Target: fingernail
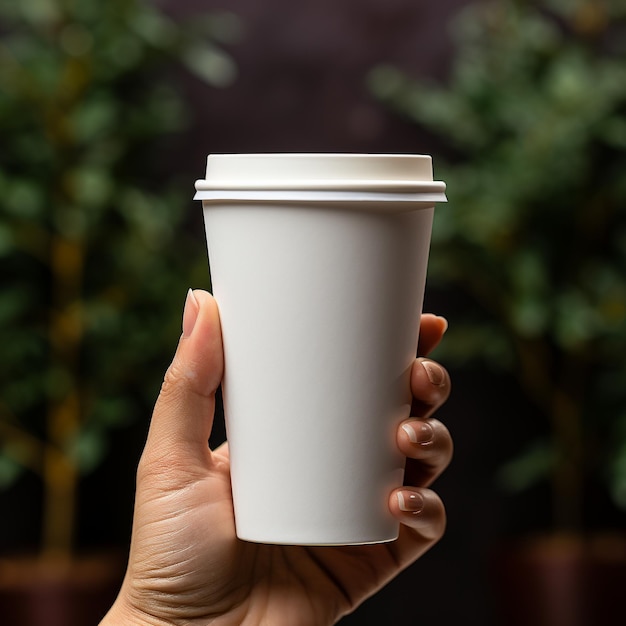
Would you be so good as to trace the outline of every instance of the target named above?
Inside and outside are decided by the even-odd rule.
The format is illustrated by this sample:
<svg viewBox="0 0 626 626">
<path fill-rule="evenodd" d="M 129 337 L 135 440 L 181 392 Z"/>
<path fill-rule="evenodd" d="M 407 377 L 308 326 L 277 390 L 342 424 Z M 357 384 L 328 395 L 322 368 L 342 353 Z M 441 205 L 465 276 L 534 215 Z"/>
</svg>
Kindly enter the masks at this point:
<svg viewBox="0 0 626 626">
<path fill-rule="evenodd" d="M 443 369 L 436 363 L 432 361 L 428 360 L 422 360 L 422 364 L 426 372 L 428 378 L 432 384 L 436 386 L 440 386 L 444 383 L 445 379 L 445 374 Z"/>
<path fill-rule="evenodd" d="M 184 308 L 182 325 L 183 335 L 184 338 L 188 338 L 191 334 L 195 325 L 199 311 L 199 304 L 191 288 L 189 289 L 187 295 Z"/>
<path fill-rule="evenodd" d="M 416 492 L 402 491 L 397 492 L 398 504 L 401 511 L 411 513 L 415 515 L 421 513 L 424 507 L 424 500 L 422 495 Z"/>
<path fill-rule="evenodd" d="M 415 444 L 428 444 L 433 440 L 434 434 L 432 426 L 427 422 L 414 422 L 410 423 L 406 423 L 402 425 L 402 429 L 406 432 L 411 442 Z"/>
</svg>

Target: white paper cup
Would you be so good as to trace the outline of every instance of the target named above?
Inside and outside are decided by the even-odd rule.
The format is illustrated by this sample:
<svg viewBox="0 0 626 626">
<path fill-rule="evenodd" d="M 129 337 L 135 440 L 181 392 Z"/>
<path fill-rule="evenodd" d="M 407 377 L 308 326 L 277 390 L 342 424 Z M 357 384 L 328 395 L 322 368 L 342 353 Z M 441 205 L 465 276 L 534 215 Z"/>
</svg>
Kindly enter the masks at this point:
<svg viewBox="0 0 626 626">
<path fill-rule="evenodd" d="M 397 538 L 398 524 L 387 509 L 390 492 L 403 484 L 404 461 L 396 446 L 396 426 L 410 414 L 409 372 L 416 354 L 434 205 L 446 200 L 443 182 L 433 182 L 431 157 L 410 155 L 271 154 L 267 155 L 209 155 L 205 180 L 196 181 L 196 198 L 203 202 L 213 290 L 220 310 L 225 357 L 223 392 L 237 535 L 244 540 L 268 543 L 315 545 L 339 545 L 384 542 Z"/>
</svg>

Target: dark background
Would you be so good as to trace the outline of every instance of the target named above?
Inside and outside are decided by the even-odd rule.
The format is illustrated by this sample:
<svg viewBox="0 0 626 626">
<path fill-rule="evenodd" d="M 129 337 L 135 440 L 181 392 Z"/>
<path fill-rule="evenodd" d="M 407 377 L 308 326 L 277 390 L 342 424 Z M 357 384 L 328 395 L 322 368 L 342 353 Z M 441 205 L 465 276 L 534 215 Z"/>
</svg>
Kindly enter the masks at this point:
<svg viewBox="0 0 626 626">
<path fill-rule="evenodd" d="M 405 0 L 348 0 L 340 3 L 327 0 L 292 3 L 285 0 L 241 0 L 225 3 L 185 0 L 165 4 L 174 16 L 185 17 L 204 8 L 228 9 L 240 17 L 244 28 L 244 40 L 230 48 L 240 74 L 234 85 L 222 91 L 208 91 L 195 82 L 189 88 L 188 96 L 197 114 L 194 124 L 194 140 L 185 144 L 186 162 L 201 162 L 206 152 L 299 151 L 414 151 L 430 147 L 412 126 L 391 117 L 370 97 L 366 84 L 366 75 L 374 65 L 383 62 L 396 64 L 417 76 L 443 77 L 453 54 L 448 33 L 449 19 L 468 2 L 448 0 L 436 3 Z"/>
<path fill-rule="evenodd" d="M 437 179 L 437 158 L 446 149 L 432 136 L 406 120 L 393 115 L 371 96 L 366 85 L 367 72 L 380 62 L 391 63 L 422 79 L 444 80 L 455 51 L 449 29 L 451 20 L 468 2 L 457 0 L 424 1 L 412 0 L 232 0 L 227 3 L 197 0 L 171 0 L 161 3 L 176 20 L 212 9 L 231 10 L 242 20 L 243 39 L 227 47 L 239 70 L 235 83 L 221 90 L 210 89 L 182 71 L 173 78 L 193 111 L 188 131 L 172 139 L 161 159 L 164 170 L 177 172 L 189 189 L 189 227 L 203 238 L 200 206 L 192 201 L 194 179 L 202 177 L 208 152 L 406 152 L 432 154 Z M 497 623 L 491 559 L 497 547 L 519 528 L 539 527 L 549 517 L 547 494 L 538 490 L 513 498 L 495 489 L 494 472 L 533 435 L 532 414 L 514 381 L 478 366 L 457 373 L 452 369 L 453 395 L 437 416 L 449 426 L 457 447 L 453 464 L 435 486 L 448 508 L 448 532 L 438 545 L 341 624 L 457 624 L 489 626 Z M 114 434 L 111 453 L 99 469 L 82 482 L 78 546 L 126 551 L 130 534 L 135 470 L 150 419 L 148 414 L 129 428 Z M 41 489 L 34 476 L 23 478 L 18 489 L 3 495 L 1 550 L 16 549 L 16 538 L 37 534 L 38 515 L 18 529 L 6 513 Z M 443 315 L 469 305 L 459 296 L 426 288 L 425 310 Z M 217 421 L 214 444 L 223 438 L 223 426 Z M 206 282 L 192 287 L 208 288 L 208 272 Z M 156 394 L 160 380 L 154 380 Z"/>
</svg>

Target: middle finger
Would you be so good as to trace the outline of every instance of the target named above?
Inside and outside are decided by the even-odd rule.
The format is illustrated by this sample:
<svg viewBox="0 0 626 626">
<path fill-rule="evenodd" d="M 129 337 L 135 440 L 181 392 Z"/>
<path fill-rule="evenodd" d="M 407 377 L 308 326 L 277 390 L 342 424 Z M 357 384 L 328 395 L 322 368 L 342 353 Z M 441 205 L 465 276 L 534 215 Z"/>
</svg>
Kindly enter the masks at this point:
<svg viewBox="0 0 626 626">
<path fill-rule="evenodd" d="M 423 358 L 417 358 L 413 365 L 410 378 L 413 401 L 410 415 L 417 417 L 430 417 L 447 399 L 451 390 L 450 378 L 447 371 L 439 364 L 431 359 Z"/>
</svg>

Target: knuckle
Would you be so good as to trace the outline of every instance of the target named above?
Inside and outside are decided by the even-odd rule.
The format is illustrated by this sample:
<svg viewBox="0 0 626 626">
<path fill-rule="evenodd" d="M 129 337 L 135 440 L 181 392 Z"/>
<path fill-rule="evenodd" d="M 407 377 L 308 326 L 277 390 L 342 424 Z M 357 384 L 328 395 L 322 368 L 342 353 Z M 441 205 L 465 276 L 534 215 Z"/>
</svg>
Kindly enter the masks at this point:
<svg viewBox="0 0 626 626">
<path fill-rule="evenodd" d="M 163 450 L 157 455 L 145 450 L 140 459 L 137 470 L 137 484 L 145 488 L 156 487 L 162 492 L 166 492 L 179 489 L 188 483 L 191 470 L 187 460 L 175 449 L 170 450 Z"/>
<path fill-rule="evenodd" d="M 198 362 L 186 360 L 184 361 L 175 358 L 166 371 L 162 383 L 159 396 L 161 398 L 177 400 L 189 394 L 203 398 L 211 398 L 213 397 L 221 379 L 214 376 L 203 376 L 201 367 Z"/>
<path fill-rule="evenodd" d="M 433 493 L 432 495 L 431 502 L 432 511 L 429 517 L 429 521 L 428 530 L 424 530 L 423 533 L 429 540 L 435 543 L 441 540 L 445 533 L 447 525 L 447 516 L 445 506 L 439 496 Z"/>
<path fill-rule="evenodd" d="M 453 440 L 449 429 L 444 423 L 439 420 L 435 418 L 430 418 L 430 422 L 434 432 L 434 437 L 438 444 L 443 448 L 447 450 L 449 448 L 451 449 L 453 444 Z"/>
<path fill-rule="evenodd" d="M 438 519 L 434 526 L 435 534 L 435 540 L 438 541 L 444 536 L 447 526 L 447 516 L 445 507 L 442 501 L 439 499 L 439 504 L 440 510 L 439 514 Z"/>
<path fill-rule="evenodd" d="M 181 389 L 187 386 L 187 380 L 184 372 L 175 359 L 168 368 L 164 376 L 160 391 L 160 397 L 166 398 L 177 397 L 181 394 Z"/>
</svg>

